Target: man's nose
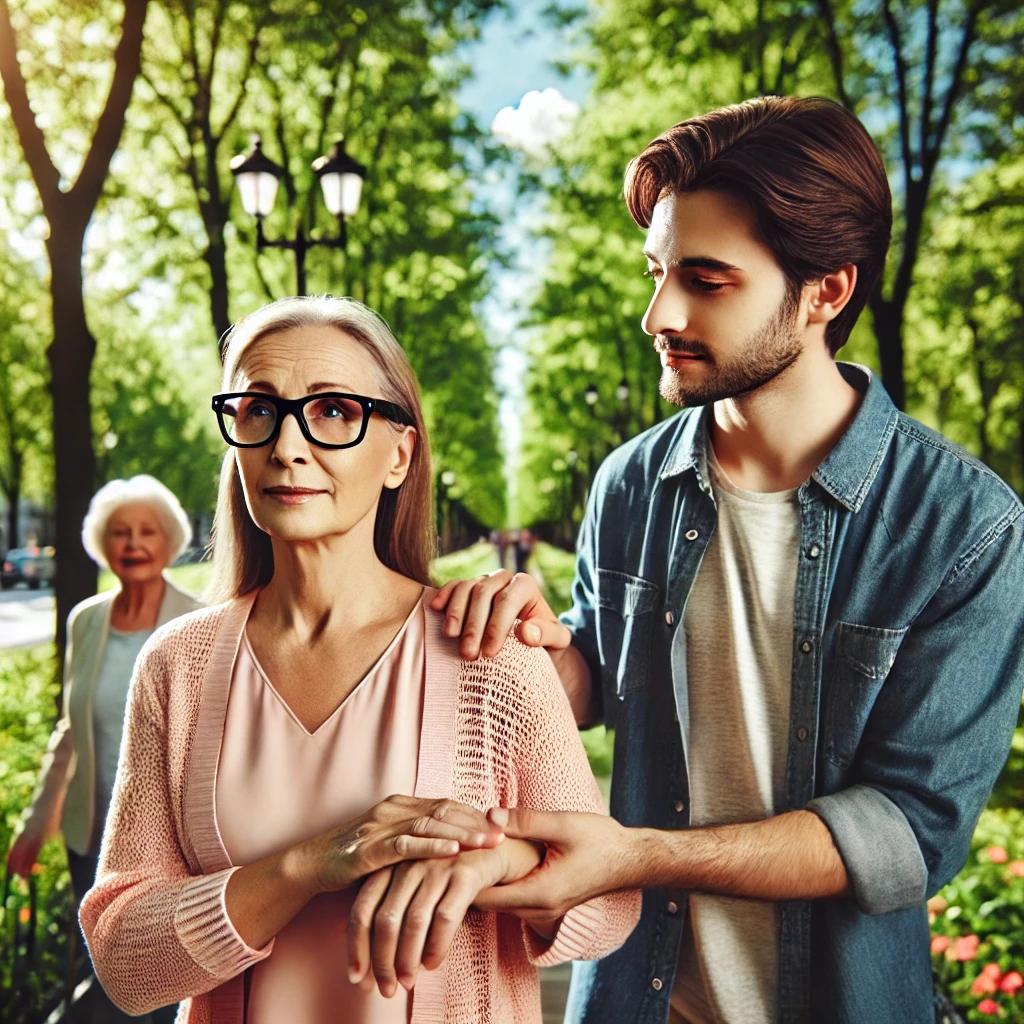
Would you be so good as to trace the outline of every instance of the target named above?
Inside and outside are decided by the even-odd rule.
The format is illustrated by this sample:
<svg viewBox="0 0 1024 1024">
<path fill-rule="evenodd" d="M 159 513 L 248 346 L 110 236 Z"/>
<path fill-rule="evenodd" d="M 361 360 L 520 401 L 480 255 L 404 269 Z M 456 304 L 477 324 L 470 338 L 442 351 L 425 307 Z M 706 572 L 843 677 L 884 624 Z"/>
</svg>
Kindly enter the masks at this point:
<svg viewBox="0 0 1024 1024">
<path fill-rule="evenodd" d="M 300 428 L 296 413 L 288 412 L 284 416 L 276 439 L 273 446 L 272 456 L 282 464 L 295 463 L 305 463 L 309 453 L 309 446 Z"/>
<path fill-rule="evenodd" d="M 667 275 L 657 286 L 641 322 L 642 328 L 647 335 L 654 337 L 661 334 L 680 334 L 686 329 L 688 322 L 685 301 L 680 289 Z"/>
</svg>

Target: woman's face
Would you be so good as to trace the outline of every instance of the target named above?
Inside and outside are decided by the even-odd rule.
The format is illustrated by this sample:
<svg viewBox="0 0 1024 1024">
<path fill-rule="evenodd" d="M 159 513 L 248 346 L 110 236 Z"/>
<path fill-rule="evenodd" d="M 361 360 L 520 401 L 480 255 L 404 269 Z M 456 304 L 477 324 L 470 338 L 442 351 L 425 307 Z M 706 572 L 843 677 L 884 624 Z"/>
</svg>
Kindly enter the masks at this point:
<svg viewBox="0 0 1024 1024">
<path fill-rule="evenodd" d="M 398 487 L 406 478 L 415 442 L 415 429 L 407 427 L 399 430 L 376 413 L 370 417 L 364 439 L 355 447 L 335 450 L 320 448 L 305 439 L 293 414 L 284 416 L 277 439 L 259 448 L 234 449 L 247 506 L 255 523 L 271 536 L 287 542 L 312 541 L 348 533 L 362 523 L 371 539 L 381 489 Z M 324 391 L 346 392 L 373 398 L 384 398 L 377 365 L 364 346 L 338 328 L 319 325 L 281 330 L 258 340 L 243 354 L 233 390 L 265 392 L 293 399 Z"/>
<path fill-rule="evenodd" d="M 152 506 L 144 502 L 131 502 L 119 506 L 108 519 L 104 533 L 103 550 L 110 568 L 123 583 L 145 583 L 159 577 L 170 561 L 170 547 L 168 538 L 158 513 Z"/>
</svg>

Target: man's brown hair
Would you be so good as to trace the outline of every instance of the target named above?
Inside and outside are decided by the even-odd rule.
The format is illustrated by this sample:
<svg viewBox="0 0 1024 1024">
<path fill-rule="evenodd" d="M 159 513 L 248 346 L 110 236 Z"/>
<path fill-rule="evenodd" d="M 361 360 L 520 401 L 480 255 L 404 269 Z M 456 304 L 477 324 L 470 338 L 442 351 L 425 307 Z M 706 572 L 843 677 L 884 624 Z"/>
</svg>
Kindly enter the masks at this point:
<svg viewBox="0 0 1024 1024">
<path fill-rule="evenodd" d="M 827 327 L 826 341 L 833 355 L 846 341 L 882 272 L 892 229 L 891 195 L 884 166 L 872 139 L 857 118 L 836 102 L 820 97 L 801 98 L 768 96 L 721 108 L 677 124 L 649 144 L 627 167 L 624 190 L 630 214 L 641 227 L 648 227 L 655 203 L 670 193 L 710 189 L 743 199 L 754 213 L 762 241 L 770 248 L 786 277 L 791 293 L 849 263 L 857 265 L 858 281 L 849 303 Z"/>
</svg>

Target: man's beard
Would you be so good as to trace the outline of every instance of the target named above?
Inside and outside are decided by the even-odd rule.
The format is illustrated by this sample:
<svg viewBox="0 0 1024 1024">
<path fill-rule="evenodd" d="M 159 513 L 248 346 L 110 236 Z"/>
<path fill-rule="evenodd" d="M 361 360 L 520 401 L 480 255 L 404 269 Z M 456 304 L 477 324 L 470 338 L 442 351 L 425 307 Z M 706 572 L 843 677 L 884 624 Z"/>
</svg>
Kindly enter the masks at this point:
<svg viewBox="0 0 1024 1024">
<path fill-rule="evenodd" d="M 771 317 L 743 342 L 738 353 L 722 366 L 712 366 L 704 380 L 689 381 L 685 372 L 680 372 L 669 366 L 664 367 L 659 384 L 660 396 L 668 402 L 680 406 L 697 406 L 743 395 L 756 390 L 777 377 L 796 361 L 803 349 L 795 328 L 799 303 L 798 297 L 787 294 Z M 678 347 L 684 351 L 706 353 L 710 348 L 701 340 L 682 342 Z M 662 339 L 672 351 L 672 338 Z"/>
</svg>

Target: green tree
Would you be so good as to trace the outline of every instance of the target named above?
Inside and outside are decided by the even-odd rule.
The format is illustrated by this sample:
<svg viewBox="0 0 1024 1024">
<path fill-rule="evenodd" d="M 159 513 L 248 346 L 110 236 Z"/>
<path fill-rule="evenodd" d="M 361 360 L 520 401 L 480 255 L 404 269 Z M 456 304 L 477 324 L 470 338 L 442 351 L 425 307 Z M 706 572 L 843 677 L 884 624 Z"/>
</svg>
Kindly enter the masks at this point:
<svg viewBox="0 0 1024 1024">
<path fill-rule="evenodd" d="M 53 339 L 47 351 L 54 424 L 54 453 L 56 476 L 56 538 L 59 555 L 56 585 L 58 640 L 62 650 L 66 618 L 73 605 L 95 591 L 96 570 L 79 542 L 80 528 L 93 487 L 95 458 L 91 447 L 89 377 L 96 344 L 85 311 L 82 269 L 86 230 L 98 203 L 111 160 L 120 139 L 139 64 L 147 0 L 124 0 L 120 37 L 113 54 L 114 67 L 108 91 L 95 123 L 94 133 L 84 141 L 85 155 L 74 183 L 57 168 L 38 117 L 30 103 L 24 64 L 45 63 L 53 54 L 40 56 L 39 34 L 23 33 L 20 45 L 7 0 L 0 0 L 0 72 L 11 117 L 48 226 L 46 246 L 50 269 Z M 77 18 L 58 19 L 51 10 L 46 25 L 54 33 L 80 28 L 81 13 L 76 9 Z M 95 93 L 95 87 L 73 95 L 86 97 L 85 108 Z M 65 66 L 65 81 L 73 79 L 78 68 Z M 22 10 L 19 28 L 23 28 L 30 12 Z M 78 111 L 82 122 L 89 123 L 83 111 Z M 66 143 L 57 147 L 66 157 Z"/>
</svg>

